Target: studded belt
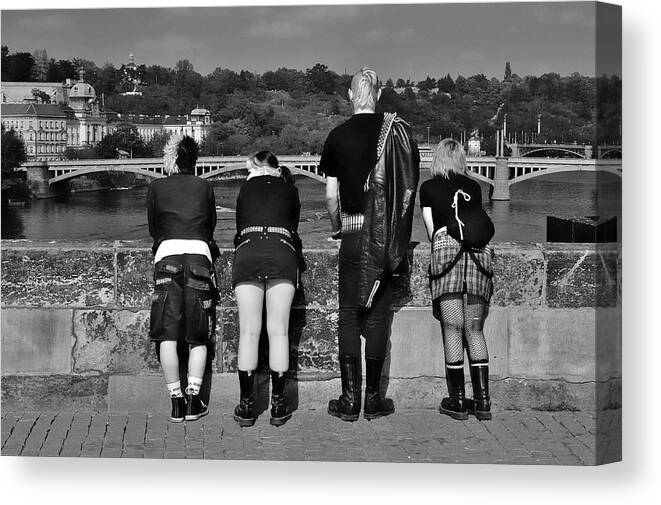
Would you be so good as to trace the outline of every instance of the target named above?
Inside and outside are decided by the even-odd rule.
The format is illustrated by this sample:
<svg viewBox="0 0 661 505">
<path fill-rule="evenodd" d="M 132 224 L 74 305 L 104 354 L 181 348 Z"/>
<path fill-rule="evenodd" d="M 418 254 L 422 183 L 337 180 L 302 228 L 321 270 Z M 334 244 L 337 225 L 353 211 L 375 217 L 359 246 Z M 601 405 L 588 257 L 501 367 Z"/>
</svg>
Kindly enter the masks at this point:
<svg viewBox="0 0 661 505">
<path fill-rule="evenodd" d="M 364 220 L 364 214 L 350 214 L 343 212 L 341 213 L 342 231 L 344 233 L 348 233 L 352 232 L 361 231 L 363 226 Z"/>
<path fill-rule="evenodd" d="M 245 235 L 249 233 L 261 233 L 265 234 L 270 233 L 280 234 L 285 236 L 290 239 L 292 238 L 292 233 L 287 229 L 282 227 L 262 226 L 250 226 L 242 229 L 239 234 L 239 237 L 243 237 Z"/>
</svg>

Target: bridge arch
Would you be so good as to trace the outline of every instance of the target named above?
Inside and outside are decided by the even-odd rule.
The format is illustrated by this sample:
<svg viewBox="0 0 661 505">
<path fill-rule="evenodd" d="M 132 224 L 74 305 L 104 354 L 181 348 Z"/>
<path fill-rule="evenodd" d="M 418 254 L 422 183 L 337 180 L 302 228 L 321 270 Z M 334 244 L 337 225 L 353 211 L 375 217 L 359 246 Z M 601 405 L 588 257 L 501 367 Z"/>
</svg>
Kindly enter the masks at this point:
<svg viewBox="0 0 661 505">
<path fill-rule="evenodd" d="M 551 168 L 547 168 L 534 171 L 511 178 L 508 182 L 509 186 L 534 178 L 556 173 L 571 172 L 593 172 L 597 171 L 595 168 L 583 168 L 573 165 L 568 165 L 564 166 L 555 166 Z M 622 177 L 621 167 L 611 166 L 607 166 L 603 167 L 600 167 L 598 171 L 604 171 L 620 177 Z"/>
<path fill-rule="evenodd" d="M 246 171 L 246 166 L 245 161 L 241 163 L 234 163 L 223 166 L 198 175 L 202 178 L 208 179 L 227 173 L 243 170 Z M 323 183 L 325 183 L 325 176 L 291 165 L 286 165 L 290 170 L 293 175 L 300 175 L 308 177 Z"/>
<path fill-rule="evenodd" d="M 612 148 L 604 151 L 600 152 L 599 159 L 621 159 L 622 157 L 622 149 L 620 148 Z"/>
<path fill-rule="evenodd" d="M 536 148 L 526 152 L 520 156 L 525 157 L 537 157 L 532 155 L 534 153 L 551 152 L 563 152 L 571 155 L 576 158 L 585 159 L 585 155 L 577 152 L 567 148 L 550 145 L 548 147 Z"/>
<path fill-rule="evenodd" d="M 77 177 L 90 174 L 97 173 L 114 172 L 131 173 L 152 178 L 162 178 L 166 175 L 156 169 L 150 170 L 133 166 L 124 166 L 116 168 L 104 167 L 96 167 L 86 167 L 65 172 L 49 179 L 49 185 L 54 184 Z"/>
</svg>

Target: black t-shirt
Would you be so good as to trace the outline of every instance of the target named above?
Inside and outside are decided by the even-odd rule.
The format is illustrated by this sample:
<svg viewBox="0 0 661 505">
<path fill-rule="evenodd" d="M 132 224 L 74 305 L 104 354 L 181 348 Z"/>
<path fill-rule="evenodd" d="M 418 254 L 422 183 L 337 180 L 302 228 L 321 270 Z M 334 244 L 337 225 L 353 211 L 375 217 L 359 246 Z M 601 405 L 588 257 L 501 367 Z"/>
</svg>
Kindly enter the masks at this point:
<svg viewBox="0 0 661 505">
<path fill-rule="evenodd" d="M 283 182 L 280 178 L 266 175 L 254 177 L 244 183 L 240 190 L 237 200 L 236 215 L 237 233 L 246 227 L 257 226 L 265 226 L 282 227 L 293 232 L 297 231 L 300 213 L 300 203 L 298 189 L 292 184 Z"/>
<path fill-rule="evenodd" d="M 376 113 L 355 114 L 345 122 L 331 131 L 325 143 L 322 153 L 319 168 L 326 176 L 338 178 L 339 184 L 341 207 L 344 212 L 353 213 L 363 213 L 364 197 L 364 185 L 369 174 L 376 164 L 377 147 L 378 139 L 383 121 L 383 114 Z"/>
<path fill-rule="evenodd" d="M 435 177 L 423 183 L 420 188 L 420 207 L 431 207 L 434 227 L 434 232 L 448 224 L 449 219 L 454 219 L 455 211 L 452 207 L 455 192 L 460 189 L 470 195 L 471 199 L 467 203 L 462 196 L 459 196 L 461 208 L 480 208 L 482 203 L 481 187 L 476 181 L 466 176 L 454 173 L 450 173 L 448 179 L 440 177 Z"/>
</svg>

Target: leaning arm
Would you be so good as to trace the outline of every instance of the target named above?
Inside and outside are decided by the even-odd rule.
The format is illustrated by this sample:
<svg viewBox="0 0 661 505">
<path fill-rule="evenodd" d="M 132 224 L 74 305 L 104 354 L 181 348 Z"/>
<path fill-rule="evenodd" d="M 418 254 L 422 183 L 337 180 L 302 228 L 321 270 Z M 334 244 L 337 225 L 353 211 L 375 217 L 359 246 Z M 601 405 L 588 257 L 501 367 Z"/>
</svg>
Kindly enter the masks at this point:
<svg viewBox="0 0 661 505">
<path fill-rule="evenodd" d="M 428 238 L 431 242 L 433 235 L 434 225 L 433 221 L 432 208 L 430 207 L 422 207 L 422 216 L 425 226 Z"/>
<path fill-rule="evenodd" d="M 331 223 L 333 236 L 340 233 L 341 229 L 340 207 L 339 192 L 339 182 L 337 178 L 333 177 L 327 177 L 326 188 L 326 206 Z"/>
</svg>

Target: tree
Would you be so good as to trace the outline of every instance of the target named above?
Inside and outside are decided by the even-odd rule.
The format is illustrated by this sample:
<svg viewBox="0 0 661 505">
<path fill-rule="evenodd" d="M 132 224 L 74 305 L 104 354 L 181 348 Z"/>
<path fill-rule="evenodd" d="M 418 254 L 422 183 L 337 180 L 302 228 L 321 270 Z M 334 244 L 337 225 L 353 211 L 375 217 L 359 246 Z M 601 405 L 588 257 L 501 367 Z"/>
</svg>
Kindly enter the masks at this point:
<svg viewBox="0 0 661 505">
<path fill-rule="evenodd" d="M 38 81 L 46 81 L 47 77 L 47 73 L 49 68 L 49 61 L 46 49 L 40 49 L 33 51 L 32 55 L 34 62 L 32 69 L 32 76 L 33 80 Z"/>
<path fill-rule="evenodd" d="M 26 52 L 18 52 L 8 56 L 8 65 L 9 73 L 8 80 L 16 82 L 29 82 L 32 78 L 32 68 L 34 64 L 34 59 L 30 53 Z"/>
<path fill-rule="evenodd" d="M 400 78 L 398 78 L 396 82 L 396 86 L 397 88 L 401 88 L 406 87 L 406 82 L 404 79 Z"/>
<path fill-rule="evenodd" d="M 391 78 L 388 78 L 385 85 L 386 88 L 393 88 L 394 86 L 394 84 Z"/>
<path fill-rule="evenodd" d="M 1 131 L 1 169 L 3 176 L 7 175 L 13 171 L 13 169 L 19 166 L 23 163 L 27 161 L 27 156 L 24 142 L 16 133 L 13 128 L 7 130 L 2 124 Z"/>
<path fill-rule="evenodd" d="M 336 87 L 336 82 L 337 74 L 329 70 L 327 66 L 317 62 L 313 67 L 306 70 L 306 77 L 311 86 L 311 91 L 315 92 L 315 91 L 327 94 L 331 94 L 335 93 Z"/>
<path fill-rule="evenodd" d="M 42 90 L 35 88 L 31 90 L 32 97 L 33 96 L 39 103 L 49 104 L 51 103 L 51 99 L 50 95 Z"/>
<path fill-rule="evenodd" d="M 151 156 L 151 151 L 139 135 L 136 127 L 129 123 L 123 123 L 112 133 L 104 136 L 96 148 L 98 158 L 110 159 L 118 157 L 118 150 L 122 150 L 131 153 L 132 157 L 146 157 Z"/>
<path fill-rule="evenodd" d="M 163 148 L 167 143 L 170 137 L 170 132 L 162 131 L 160 132 L 156 132 L 149 142 L 147 143 L 147 147 L 151 152 L 154 157 L 159 157 L 163 156 Z"/>
<path fill-rule="evenodd" d="M 1 73 L 1 80 L 7 83 L 10 79 L 10 61 L 9 50 L 7 45 L 1 45 L 1 61 L 0 65 Z"/>
<path fill-rule="evenodd" d="M 508 82 L 511 81 L 512 77 L 512 75 L 510 63 L 511 62 L 507 61 L 505 66 L 504 81 Z"/>
</svg>

